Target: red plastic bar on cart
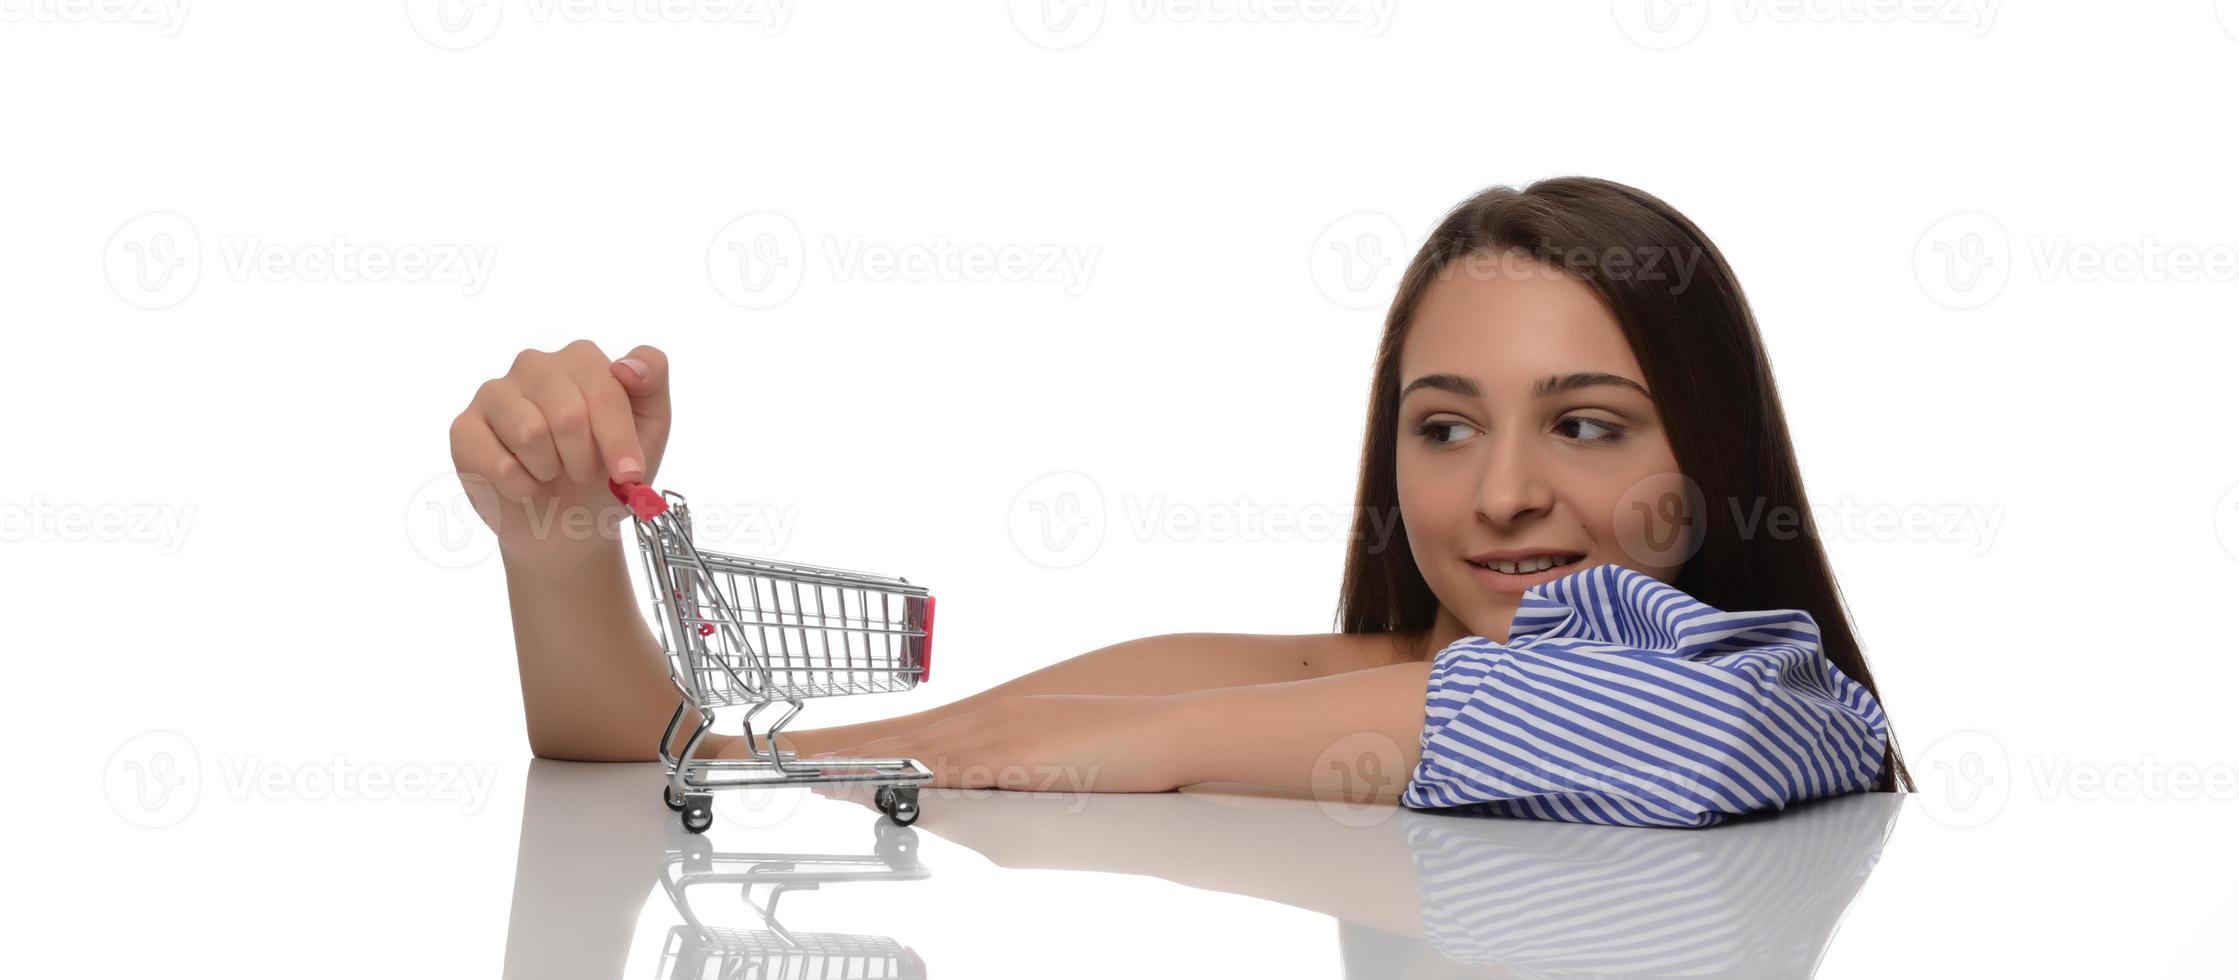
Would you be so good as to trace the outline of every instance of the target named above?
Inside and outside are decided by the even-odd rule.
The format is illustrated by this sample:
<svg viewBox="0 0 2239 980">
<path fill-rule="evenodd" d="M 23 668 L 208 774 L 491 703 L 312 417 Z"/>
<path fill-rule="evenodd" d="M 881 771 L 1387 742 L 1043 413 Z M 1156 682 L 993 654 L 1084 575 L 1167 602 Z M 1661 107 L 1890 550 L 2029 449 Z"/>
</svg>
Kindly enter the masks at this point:
<svg viewBox="0 0 2239 980">
<path fill-rule="evenodd" d="M 609 489 L 619 501 L 628 505 L 639 520 L 648 521 L 666 512 L 668 505 L 664 497 L 650 486 L 639 482 L 618 483 L 610 478 Z"/>
<path fill-rule="evenodd" d="M 924 641 L 921 650 L 919 680 L 921 684 L 929 679 L 934 617 L 936 598 L 928 595 L 925 606 Z"/>
</svg>

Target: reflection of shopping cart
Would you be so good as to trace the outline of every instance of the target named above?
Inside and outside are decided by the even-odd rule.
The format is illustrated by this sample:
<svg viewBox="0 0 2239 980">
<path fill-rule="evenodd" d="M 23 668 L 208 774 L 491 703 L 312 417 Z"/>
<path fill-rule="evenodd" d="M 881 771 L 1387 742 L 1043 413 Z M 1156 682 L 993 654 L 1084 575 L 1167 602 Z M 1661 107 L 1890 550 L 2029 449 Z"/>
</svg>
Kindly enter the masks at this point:
<svg viewBox="0 0 2239 980">
<path fill-rule="evenodd" d="M 927 975 L 925 964 L 915 951 L 888 937 L 835 933 L 792 932 L 777 922 L 777 901 L 786 891 L 815 889 L 832 882 L 918 880 L 930 875 L 915 858 L 915 830 L 881 823 L 877 854 L 861 855 L 712 852 L 705 838 L 690 838 L 683 849 L 671 852 L 659 880 L 685 922 L 671 929 L 663 945 L 659 975 L 668 978 L 883 978 L 921 980 Z M 704 885 L 738 885 L 743 904 L 759 917 L 759 927 L 711 925 L 695 914 L 686 890 Z M 766 900 L 757 901 L 755 887 L 767 884 Z"/>
<path fill-rule="evenodd" d="M 907 691 L 928 677 L 935 601 L 925 588 L 898 578 L 700 551 L 693 545 L 689 511 L 682 495 L 609 481 L 610 490 L 631 508 L 653 598 L 656 627 L 682 700 L 662 737 L 659 754 L 670 770 L 663 800 L 693 833 L 705 831 L 713 822 L 711 790 L 759 786 L 846 782 L 879 784 L 875 802 L 896 824 L 912 824 L 918 815 L 918 787 L 933 775 L 916 760 L 901 758 L 832 758 L 803 761 L 778 748 L 775 737 L 810 698 Z M 714 723 L 716 707 L 749 705 L 744 725 L 748 759 L 694 759 L 695 751 Z M 753 730 L 754 715 L 777 701 L 789 709 L 767 728 L 767 745 Z M 697 723 L 680 754 L 670 750 L 688 713 Z"/>
</svg>

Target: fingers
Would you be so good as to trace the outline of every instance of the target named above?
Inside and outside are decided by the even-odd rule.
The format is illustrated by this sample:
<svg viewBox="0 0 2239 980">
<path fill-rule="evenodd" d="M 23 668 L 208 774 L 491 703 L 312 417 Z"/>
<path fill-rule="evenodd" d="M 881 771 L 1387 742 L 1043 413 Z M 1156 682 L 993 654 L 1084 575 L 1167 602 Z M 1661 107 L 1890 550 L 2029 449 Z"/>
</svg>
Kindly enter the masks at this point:
<svg viewBox="0 0 2239 980">
<path fill-rule="evenodd" d="M 555 351 L 522 350 L 505 376 L 486 383 L 454 427 L 454 449 L 487 471 L 503 466 L 511 476 L 502 482 L 493 471 L 483 474 L 508 495 L 533 496 L 538 490 L 523 483 L 550 484 L 563 479 L 580 484 L 608 479 L 642 482 L 650 473 L 665 437 L 668 417 L 667 358 L 658 348 L 640 345 L 620 360 L 611 360 L 592 342 L 580 339 Z M 509 464 L 488 456 L 500 452 L 512 458 Z"/>
<path fill-rule="evenodd" d="M 562 462 L 551 436 L 549 426 L 541 409 L 521 394 L 510 382 L 501 379 L 485 385 L 483 393 L 477 399 L 481 413 L 502 445 L 537 482 L 546 483 L 558 478 L 562 472 Z"/>
<path fill-rule="evenodd" d="M 604 477 L 619 481 L 640 481 L 649 473 L 651 462 L 640 437 L 639 420 L 642 411 L 658 411 L 663 427 L 667 419 L 666 358 L 658 349 L 643 345 L 621 360 L 610 360 L 594 343 L 578 341 L 561 350 L 566 376 L 581 403 L 585 434 L 575 447 L 590 454 L 584 462 L 596 470 L 586 477 L 570 466 L 570 477 L 580 480 Z M 562 443 L 562 456 L 566 457 L 569 447 Z"/>
<path fill-rule="evenodd" d="M 545 378 L 532 389 L 530 399 L 543 414 L 565 474 L 570 481 L 580 483 L 588 481 L 599 475 L 603 467 L 590 424 L 590 412 L 585 396 L 574 379 L 565 375 L 552 375 Z"/>
<path fill-rule="evenodd" d="M 617 375 L 630 369 L 602 362 L 601 370 L 586 381 L 582 391 L 588 410 L 590 426 L 606 475 L 617 481 L 641 481 L 646 473 L 645 453 L 639 441 L 629 394 Z"/>
<path fill-rule="evenodd" d="M 526 500 L 538 491 L 538 482 L 523 466 L 515 455 L 500 439 L 483 413 L 469 409 L 456 417 L 451 432 L 453 457 L 456 468 L 462 476 L 479 477 L 507 497 Z"/>
<path fill-rule="evenodd" d="M 633 412 L 637 417 L 665 422 L 670 418 L 668 381 L 669 367 L 665 353 L 658 348 L 648 345 L 639 345 L 609 366 L 610 372 L 628 393 Z"/>
</svg>

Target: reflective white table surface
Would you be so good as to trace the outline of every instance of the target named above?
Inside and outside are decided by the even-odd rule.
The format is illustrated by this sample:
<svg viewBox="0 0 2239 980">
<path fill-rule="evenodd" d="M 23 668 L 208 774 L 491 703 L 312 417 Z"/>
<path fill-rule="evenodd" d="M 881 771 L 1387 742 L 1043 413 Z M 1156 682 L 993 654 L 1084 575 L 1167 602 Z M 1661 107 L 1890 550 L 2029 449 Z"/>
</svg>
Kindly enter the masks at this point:
<svg viewBox="0 0 2239 980">
<path fill-rule="evenodd" d="M 2074 952 L 2039 966 L 2095 972 L 2094 961 L 2137 975 L 2234 975 L 2207 946 L 2215 915 L 2234 911 L 2232 877 L 2169 864 L 2160 873 L 2193 876 L 2209 896 L 2196 932 L 2134 943 L 2118 932 L 2061 933 L 2058 920 L 2017 935 L 1999 927 L 2047 899 L 2088 909 L 2176 900 L 2182 888 L 2142 897 L 2092 892 L 2083 847 L 2047 852 L 2018 875 L 1961 860 L 1939 868 L 1937 852 L 1999 854 L 2002 830 L 2025 835 L 2044 817 L 2139 818 L 2145 810 L 2078 812 L 2074 800 L 2037 813 L 2005 804 L 1996 815 L 1942 807 L 1919 813 L 1920 797 L 1871 794 L 1800 804 L 1780 814 L 1706 830 L 1645 830 L 1452 815 L 1279 796 L 1239 786 L 1202 786 L 1171 794 L 1038 794 L 925 790 L 919 822 L 900 829 L 875 813 L 865 792 L 777 790 L 719 798 L 717 826 L 704 836 L 687 835 L 657 800 L 657 767 L 536 762 L 528 775 L 505 951 L 506 976 L 1339 976 L 1346 977 L 1793 976 L 2004 971 L 2038 957 L 2000 951 L 2059 943 Z M 1886 895 L 1867 929 L 1839 931 L 1865 895 Z M 2195 855 L 2230 871 L 2234 851 L 2219 839 L 2220 850 Z M 1926 860 L 1887 862 L 1913 840 Z"/>
<path fill-rule="evenodd" d="M 180 747 L 173 769 L 124 766 L 92 810 L 17 798 L 9 846 L 8 974 L 552 977 L 1536 977 L 2237 976 L 2227 949 L 2239 917 L 2239 804 L 2222 797 L 2090 793 L 2084 783 L 2040 784 L 2018 769 L 1990 795 L 1864 795 L 1807 803 L 1767 817 L 1704 830 L 1629 829 L 1455 815 L 1292 798 L 1238 786 L 1200 786 L 1165 794 L 1038 794 L 924 789 L 917 824 L 899 829 L 873 810 L 866 791 L 836 794 L 793 788 L 717 794 L 715 827 L 691 836 L 661 803 L 659 765 L 475 760 L 391 771 L 345 758 L 314 764 Z"/>
</svg>

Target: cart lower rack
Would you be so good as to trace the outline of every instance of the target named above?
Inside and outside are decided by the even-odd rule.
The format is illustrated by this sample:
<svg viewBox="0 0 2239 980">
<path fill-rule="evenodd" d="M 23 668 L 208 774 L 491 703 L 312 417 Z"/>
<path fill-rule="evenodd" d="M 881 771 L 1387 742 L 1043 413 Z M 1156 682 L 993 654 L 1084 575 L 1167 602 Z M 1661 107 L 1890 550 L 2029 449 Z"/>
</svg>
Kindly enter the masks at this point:
<svg viewBox="0 0 2239 980">
<path fill-rule="evenodd" d="M 640 484 L 609 482 L 609 490 L 632 510 L 656 626 L 680 701 L 660 742 L 660 756 L 669 770 L 662 798 L 692 833 L 705 832 L 713 823 L 712 793 L 717 790 L 843 782 L 877 784 L 876 804 L 895 824 L 910 825 L 918 816 L 918 789 L 933 776 L 918 760 L 903 758 L 822 758 L 805 760 L 778 748 L 776 737 L 811 698 L 908 691 L 928 679 L 935 601 L 926 588 L 895 577 L 725 554 L 695 547 L 688 506 L 681 495 Z M 742 759 L 695 758 L 696 751 L 714 725 L 717 707 L 747 706 L 743 728 L 749 756 Z M 758 738 L 754 717 L 777 702 L 787 708 Z M 671 751 L 687 722 L 693 725 L 681 751 Z"/>
<path fill-rule="evenodd" d="M 719 852 L 710 849 L 704 837 L 669 853 L 659 879 L 684 922 L 672 928 L 662 948 L 660 975 L 667 978 L 728 977 L 890 980 L 921 980 L 927 975 L 924 961 L 914 950 L 889 937 L 857 934 L 794 932 L 778 922 L 778 900 L 788 891 L 818 891 L 825 885 L 849 882 L 923 880 L 931 874 L 916 859 L 915 830 L 880 824 L 876 852 L 870 855 Z M 759 920 L 758 927 L 716 926 L 698 917 L 687 895 L 691 888 L 709 885 L 733 887 Z M 769 886 L 762 900 L 755 896 L 756 885 Z"/>
</svg>

